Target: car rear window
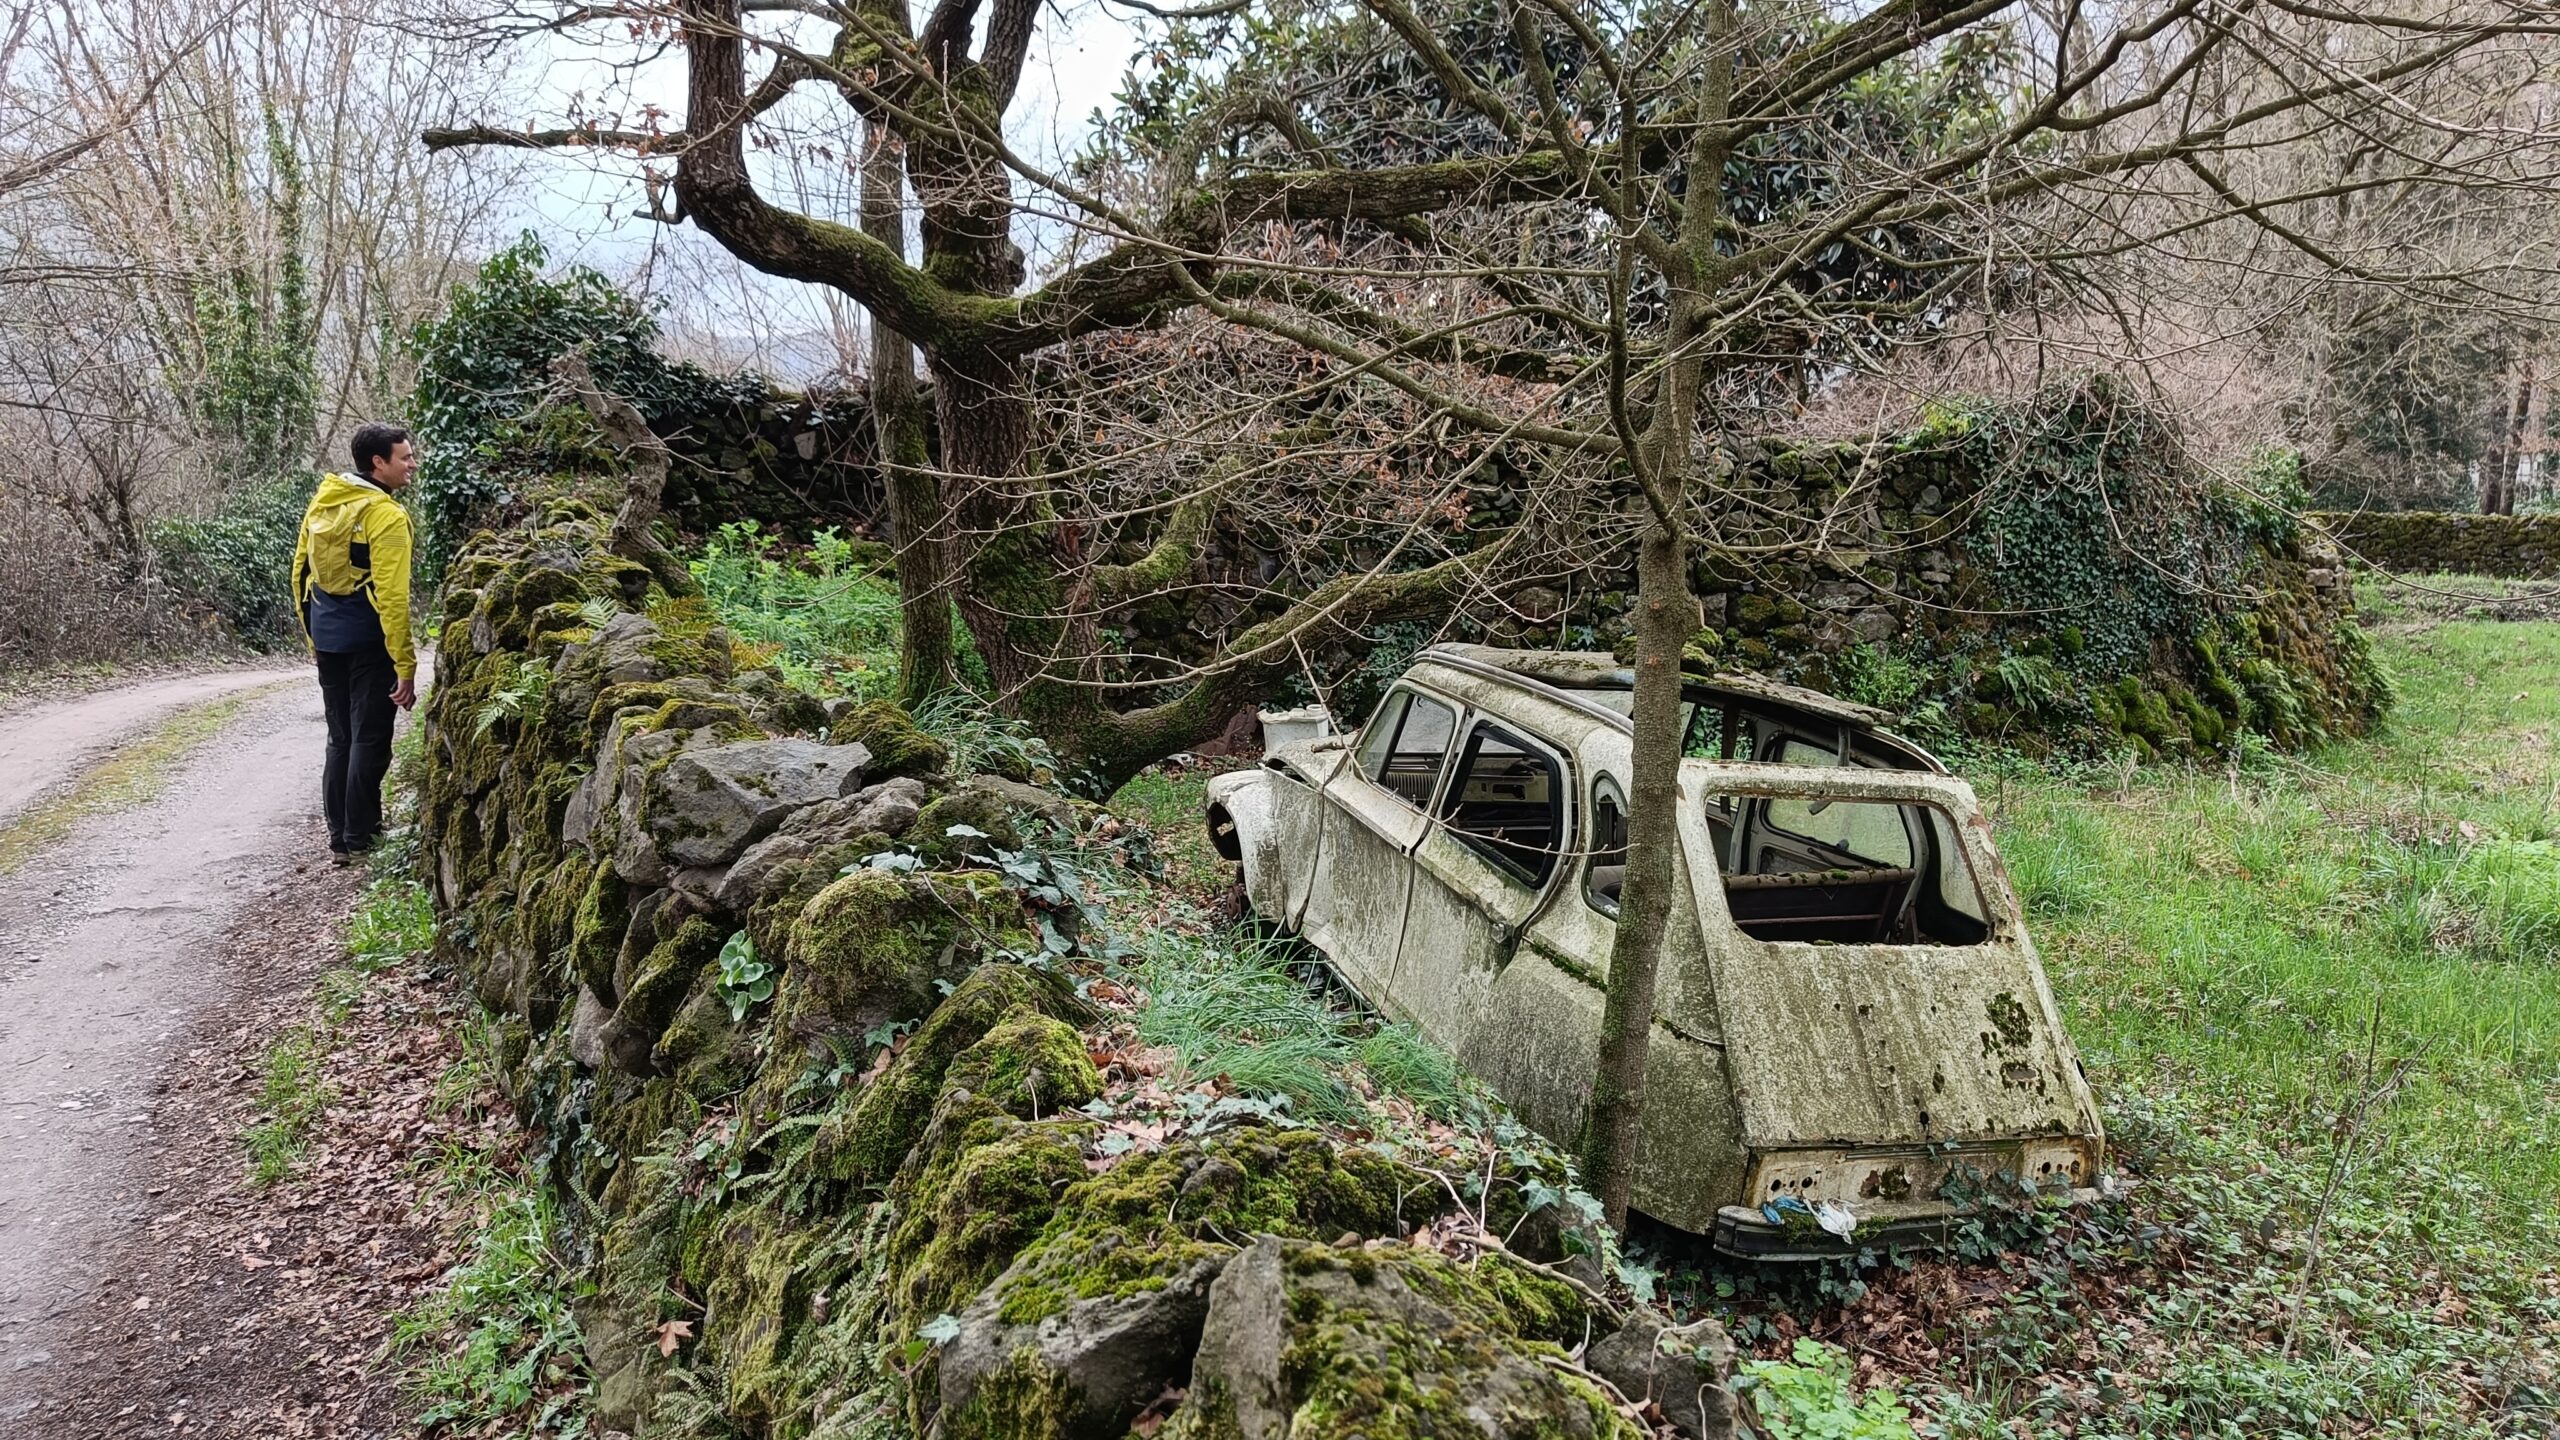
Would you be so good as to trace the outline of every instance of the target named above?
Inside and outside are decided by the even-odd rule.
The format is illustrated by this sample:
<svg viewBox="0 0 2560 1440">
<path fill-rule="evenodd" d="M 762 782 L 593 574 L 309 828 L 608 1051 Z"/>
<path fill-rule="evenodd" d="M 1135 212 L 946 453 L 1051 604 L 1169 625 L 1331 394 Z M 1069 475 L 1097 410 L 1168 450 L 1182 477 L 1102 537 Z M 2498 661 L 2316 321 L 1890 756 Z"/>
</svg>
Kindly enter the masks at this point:
<svg viewBox="0 0 2560 1440">
<path fill-rule="evenodd" d="M 1896 945 L 1973 945 L 1989 939 L 1988 911 L 1951 817 L 1934 804 L 1890 800 L 1736 794 L 1711 800 L 1727 909 L 1738 928 L 1753 939 Z"/>
</svg>

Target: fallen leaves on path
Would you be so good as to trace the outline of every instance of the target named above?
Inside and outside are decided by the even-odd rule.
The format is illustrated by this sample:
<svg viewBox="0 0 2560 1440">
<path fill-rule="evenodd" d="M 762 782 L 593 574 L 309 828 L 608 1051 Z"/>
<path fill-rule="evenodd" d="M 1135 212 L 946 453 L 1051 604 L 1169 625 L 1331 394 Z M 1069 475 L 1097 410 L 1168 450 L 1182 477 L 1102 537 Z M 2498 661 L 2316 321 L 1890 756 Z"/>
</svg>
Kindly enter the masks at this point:
<svg viewBox="0 0 2560 1440">
<path fill-rule="evenodd" d="M 320 978 L 345 962 L 339 938 L 361 874 L 316 868 L 247 916 L 206 960 L 207 973 L 236 976 L 233 996 L 199 1017 L 158 1081 L 146 1169 L 136 1193 L 98 1196 L 98 1204 L 135 1209 L 135 1231 L 112 1257 L 93 1301 L 64 1315 L 48 1364 L 30 1374 L 37 1406 L 19 1421 L 27 1435 L 119 1438 L 176 1434 L 244 1440 L 353 1440 L 414 1435 L 396 1391 L 398 1367 L 385 1359 L 393 1316 L 439 1282 L 457 1259 L 454 1238 L 469 1221 L 468 1199 L 442 1192 L 424 1159 L 451 1145 L 499 1155 L 518 1143 L 512 1118 L 488 1096 L 440 1096 L 437 1086 L 460 1051 L 445 1016 L 462 998 L 412 965 L 385 970 L 354 985 Z M 294 1026 L 311 1026 L 323 1037 L 315 1077 L 327 1095 L 290 1175 L 266 1190 L 253 1186 L 240 1134 L 259 1117 L 267 1049 Z"/>
</svg>

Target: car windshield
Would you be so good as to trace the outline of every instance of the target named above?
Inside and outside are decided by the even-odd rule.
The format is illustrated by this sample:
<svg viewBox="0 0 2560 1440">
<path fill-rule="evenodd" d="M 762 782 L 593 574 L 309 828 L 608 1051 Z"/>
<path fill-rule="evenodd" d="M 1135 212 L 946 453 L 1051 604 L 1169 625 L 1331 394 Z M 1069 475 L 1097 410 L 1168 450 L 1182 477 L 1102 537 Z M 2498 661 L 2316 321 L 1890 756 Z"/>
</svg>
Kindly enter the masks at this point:
<svg viewBox="0 0 2560 1440">
<path fill-rule="evenodd" d="M 1950 815 L 1932 803 L 1811 795 L 1736 794 L 1712 796 L 1707 811 L 1729 911 L 1737 928 L 1756 940 L 1901 945 L 1974 945 L 1989 938 L 1988 910 Z"/>
</svg>

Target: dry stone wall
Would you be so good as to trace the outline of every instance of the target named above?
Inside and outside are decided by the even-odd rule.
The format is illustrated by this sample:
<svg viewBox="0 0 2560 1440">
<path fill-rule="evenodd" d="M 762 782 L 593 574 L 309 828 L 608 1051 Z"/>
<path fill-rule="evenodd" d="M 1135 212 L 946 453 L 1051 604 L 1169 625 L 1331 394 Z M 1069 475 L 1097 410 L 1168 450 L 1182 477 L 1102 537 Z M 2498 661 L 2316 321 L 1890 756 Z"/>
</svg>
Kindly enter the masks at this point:
<svg viewBox="0 0 2560 1440">
<path fill-rule="evenodd" d="M 2361 731 L 2390 697 L 2355 622 L 2345 561 L 2321 533 L 2296 523 L 2287 504 L 2298 485 L 2289 456 L 2267 455 L 2247 484 L 2234 484 L 2188 457 L 2172 423 L 2095 378 L 2019 403 L 1951 408 L 1912 431 L 1834 445 L 1765 444 L 1725 456 L 1691 523 L 1717 545 L 1697 547 L 1691 580 L 1705 612 L 1696 642 L 1709 664 L 1758 671 L 1832 690 L 1894 713 L 1920 739 L 2090 752 L 2131 749 L 2145 756 L 2223 752 L 2248 733 L 2291 747 Z M 1437 633 L 1452 638 L 1609 648 L 1631 629 L 1632 554 L 1598 555 L 1572 582 L 1526 589 Z M 1343 710 L 1358 714 L 1405 649 L 1435 633 L 1419 625 L 1368 637 L 1385 642 L 1383 662 L 1361 663 L 1356 647 L 1318 670 Z M 1531 500 L 1514 489 L 1486 486 L 1439 539 L 1452 551 L 1518 522 Z M 1188 655 L 1206 654 L 1261 611 L 1234 618 L 1205 603 L 1191 607 Z M 1216 570 L 1252 574 L 1251 555 L 1227 555 Z M 1167 616 L 1131 630 L 1164 641 Z"/>
<path fill-rule="evenodd" d="M 1626 1400 L 1655 1392 L 1701 1438 L 1732 1433 L 1722 1337 L 1626 1317 L 1582 1283 L 1492 1246 L 1446 1254 L 1409 1238 L 1469 1220 L 1441 1178 L 1318 1132 L 1238 1112 L 1171 1122 L 1149 1146 L 1107 1145 L 1093 1035 L 1101 1020 L 1073 959 L 1035 962 L 1040 902 L 978 857 L 1020 845 L 1024 827 L 1078 817 L 1069 802 L 991 777 L 951 776 L 943 747 L 890 707 L 819 706 L 765 670 L 741 669 L 729 637 L 693 602 L 656 593 L 644 568 L 605 553 L 606 521 L 582 502 L 549 501 L 521 527 L 480 536 L 455 561 L 445 591 L 440 683 L 427 705 L 422 847 L 439 913 L 439 948 L 501 1021 L 503 1079 L 573 1220 L 573 1257 L 594 1292 L 581 1314 L 604 1427 L 649 1436 L 1120 1437 L 1142 1416 L 1191 1437 L 1637 1436 Z M 1590 1336 L 1615 1336 L 1580 1368 L 1555 1363 Z M 1521 1217 L 1479 1199 L 1499 1234 Z"/>
<path fill-rule="evenodd" d="M 2528 579 L 2560 578 L 2560 514 L 2500 515 L 2413 511 L 2409 512 L 2340 512 L 2315 515 L 2309 518 L 2355 559 L 2375 568 L 2396 573 L 2453 573 Z"/>
</svg>

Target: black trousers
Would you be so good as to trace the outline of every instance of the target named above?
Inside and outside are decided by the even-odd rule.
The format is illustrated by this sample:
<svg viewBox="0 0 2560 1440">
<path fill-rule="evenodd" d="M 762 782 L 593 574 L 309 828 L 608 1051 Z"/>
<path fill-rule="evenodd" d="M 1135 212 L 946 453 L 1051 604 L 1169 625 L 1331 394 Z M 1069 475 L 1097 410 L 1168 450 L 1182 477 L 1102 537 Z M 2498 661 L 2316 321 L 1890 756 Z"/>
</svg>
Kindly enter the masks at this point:
<svg viewBox="0 0 2560 1440">
<path fill-rule="evenodd" d="M 378 645 L 366 651 L 317 654 L 328 736 L 323 772 L 324 804 L 332 850 L 359 851 L 371 846 L 381 826 L 381 787 L 389 766 L 396 708 L 390 695 L 397 678 L 388 650 Z"/>
</svg>

